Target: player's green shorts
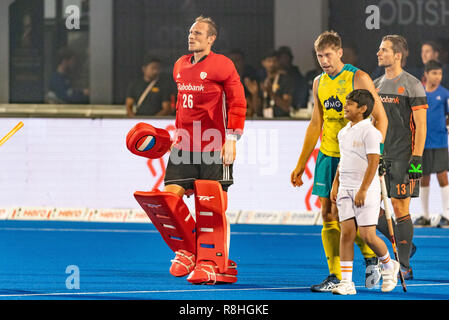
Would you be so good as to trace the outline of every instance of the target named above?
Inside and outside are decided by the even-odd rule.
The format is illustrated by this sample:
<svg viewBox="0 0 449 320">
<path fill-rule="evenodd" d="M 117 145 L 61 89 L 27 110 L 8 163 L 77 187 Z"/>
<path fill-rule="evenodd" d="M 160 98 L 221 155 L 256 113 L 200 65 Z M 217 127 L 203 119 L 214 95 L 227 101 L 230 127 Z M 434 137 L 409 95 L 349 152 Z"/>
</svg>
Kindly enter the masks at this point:
<svg viewBox="0 0 449 320">
<path fill-rule="evenodd" d="M 339 157 L 333 157 L 325 155 L 320 151 L 317 158 L 314 175 L 314 182 L 312 192 L 312 194 L 317 196 L 326 198 L 330 198 L 330 193 L 336 172 L 340 159 Z"/>
</svg>

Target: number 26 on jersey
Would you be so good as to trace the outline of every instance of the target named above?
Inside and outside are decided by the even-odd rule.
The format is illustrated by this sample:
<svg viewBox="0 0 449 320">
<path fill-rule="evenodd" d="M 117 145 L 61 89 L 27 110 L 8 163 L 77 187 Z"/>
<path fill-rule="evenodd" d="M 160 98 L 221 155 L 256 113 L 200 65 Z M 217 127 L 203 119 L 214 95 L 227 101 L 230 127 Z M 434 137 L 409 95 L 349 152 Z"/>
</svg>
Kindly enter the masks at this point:
<svg viewBox="0 0 449 320">
<path fill-rule="evenodd" d="M 182 104 L 183 108 L 188 108 L 192 109 L 193 107 L 193 95 L 191 94 L 183 94 L 182 97 Z"/>
</svg>

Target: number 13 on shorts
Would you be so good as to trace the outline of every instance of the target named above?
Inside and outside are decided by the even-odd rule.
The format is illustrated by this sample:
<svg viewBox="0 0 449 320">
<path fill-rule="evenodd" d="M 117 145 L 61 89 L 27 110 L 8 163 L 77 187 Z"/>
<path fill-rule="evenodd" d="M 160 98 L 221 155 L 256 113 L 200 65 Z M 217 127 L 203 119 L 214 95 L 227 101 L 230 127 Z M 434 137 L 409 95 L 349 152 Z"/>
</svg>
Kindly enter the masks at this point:
<svg viewBox="0 0 449 320">
<path fill-rule="evenodd" d="M 396 184 L 395 188 L 398 196 L 408 196 L 413 195 L 416 184 L 415 180 L 410 180 L 410 182 L 408 183 Z"/>
</svg>

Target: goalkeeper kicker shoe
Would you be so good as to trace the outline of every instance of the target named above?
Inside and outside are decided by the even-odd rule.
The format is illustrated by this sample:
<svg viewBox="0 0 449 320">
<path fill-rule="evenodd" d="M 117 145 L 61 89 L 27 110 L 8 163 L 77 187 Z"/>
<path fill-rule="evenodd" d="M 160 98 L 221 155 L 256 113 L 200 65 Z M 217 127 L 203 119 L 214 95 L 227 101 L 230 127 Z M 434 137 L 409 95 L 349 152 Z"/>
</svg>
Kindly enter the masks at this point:
<svg viewBox="0 0 449 320">
<path fill-rule="evenodd" d="M 220 273 L 217 265 L 212 261 L 204 260 L 197 262 L 197 263 L 194 269 L 187 278 L 188 282 L 195 284 L 207 284 L 211 285 L 229 283 L 235 283 L 237 280 L 237 266 L 235 262 L 229 259 L 228 262 L 228 266 L 224 273 Z"/>
<path fill-rule="evenodd" d="M 354 282 L 346 280 L 342 280 L 332 289 L 332 293 L 334 294 L 345 295 L 353 295 L 357 293 L 355 287 Z"/>
<path fill-rule="evenodd" d="M 311 291 L 314 292 L 331 292 L 336 286 L 340 281 L 334 274 L 330 274 L 322 283 L 316 285 L 312 285 L 311 287 Z"/>
<path fill-rule="evenodd" d="M 182 277 L 187 275 L 194 269 L 195 265 L 195 255 L 185 250 L 180 250 L 175 252 L 176 254 L 175 259 L 171 260 L 172 264 L 170 268 L 170 272 L 173 276 L 178 277 Z"/>
</svg>

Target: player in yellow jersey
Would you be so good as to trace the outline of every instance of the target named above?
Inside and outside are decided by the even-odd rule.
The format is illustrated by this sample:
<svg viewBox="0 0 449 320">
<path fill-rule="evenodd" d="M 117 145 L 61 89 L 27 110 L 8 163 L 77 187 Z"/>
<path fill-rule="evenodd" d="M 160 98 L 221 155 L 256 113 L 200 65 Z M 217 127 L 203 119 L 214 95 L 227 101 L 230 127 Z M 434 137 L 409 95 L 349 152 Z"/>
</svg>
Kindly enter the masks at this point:
<svg viewBox="0 0 449 320">
<path fill-rule="evenodd" d="M 296 166 L 291 175 L 291 183 L 299 188 L 303 183 L 302 178 L 307 161 L 313 152 L 322 131 L 322 140 L 315 170 L 312 194 L 319 196 L 323 221 L 322 240 L 330 274 L 322 283 L 312 286 L 311 290 L 315 292 L 330 292 L 341 279 L 341 274 L 339 254 L 340 230 L 336 205 L 330 201 L 330 192 L 340 157 L 337 134 L 348 122 L 344 118 L 343 107 L 346 95 L 355 89 L 366 89 L 371 92 L 375 100 L 372 116 L 375 127 L 381 132 L 384 140 L 387 131 L 388 121 L 384 108 L 371 79 L 368 74 L 349 64 L 344 64 L 341 59 L 343 54 L 341 39 L 337 33 L 332 31 L 325 31 L 316 39 L 314 46 L 317 59 L 324 73 L 314 78 L 313 87 L 314 106 L 311 120 L 308 126 L 301 153 Z M 381 277 L 377 257 L 358 235 L 356 241 L 365 259 L 367 269 L 365 284 L 368 288 L 377 284 Z"/>
</svg>

